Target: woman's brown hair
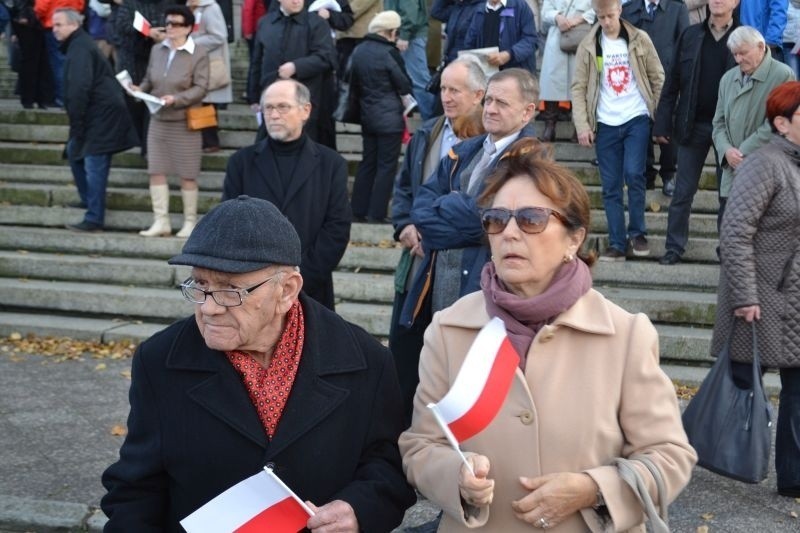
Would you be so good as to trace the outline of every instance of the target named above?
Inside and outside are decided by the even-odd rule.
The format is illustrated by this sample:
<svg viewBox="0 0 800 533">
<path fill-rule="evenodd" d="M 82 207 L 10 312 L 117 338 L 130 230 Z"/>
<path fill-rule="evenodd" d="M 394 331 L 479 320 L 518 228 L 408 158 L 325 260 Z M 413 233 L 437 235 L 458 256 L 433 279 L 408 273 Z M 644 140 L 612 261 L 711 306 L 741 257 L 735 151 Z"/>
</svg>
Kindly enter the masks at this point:
<svg viewBox="0 0 800 533">
<path fill-rule="evenodd" d="M 524 138 L 514 142 L 498 162 L 496 168 L 487 179 L 487 186 L 477 201 L 480 207 L 489 207 L 499 191 L 512 178 L 523 176 L 529 178 L 536 188 L 552 202 L 567 219 L 566 229 L 571 232 L 584 228 L 588 236 L 590 225 L 590 202 L 588 194 L 582 183 L 566 168 L 553 161 L 552 147 L 532 138 Z M 596 261 L 596 251 L 579 251 L 578 257 L 590 266 Z"/>
<path fill-rule="evenodd" d="M 458 139 L 465 139 L 477 136 L 485 133 L 482 120 L 482 106 L 478 105 L 471 113 L 457 117 L 455 119 L 452 124 L 453 132 Z"/>
</svg>

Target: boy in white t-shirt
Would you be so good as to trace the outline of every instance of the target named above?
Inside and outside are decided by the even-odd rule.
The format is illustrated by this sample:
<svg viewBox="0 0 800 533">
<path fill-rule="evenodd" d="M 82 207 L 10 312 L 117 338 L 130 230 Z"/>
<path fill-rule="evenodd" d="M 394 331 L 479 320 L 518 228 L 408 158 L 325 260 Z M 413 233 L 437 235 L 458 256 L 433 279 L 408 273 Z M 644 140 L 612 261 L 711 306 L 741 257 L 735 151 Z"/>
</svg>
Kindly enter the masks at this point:
<svg viewBox="0 0 800 533">
<path fill-rule="evenodd" d="M 580 145 L 587 146 L 595 144 L 601 178 L 604 207 L 608 224 L 608 246 L 600 257 L 600 261 L 624 261 L 629 243 L 635 256 L 646 256 L 650 254 L 644 217 L 646 188 L 645 167 L 651 122 L 664 80 L 664 72 L 655 49 L 648 35 L 620 19 L 621 5 L 620 0 L 592 0 L 598 23 L 580 45 L 576 55 L 576 71 L 572 86 L 573 116 Z M 623 196 L 623 188 L 626 184 L 628 189 L 629 221 L 626 232 Z"/>
</svg>

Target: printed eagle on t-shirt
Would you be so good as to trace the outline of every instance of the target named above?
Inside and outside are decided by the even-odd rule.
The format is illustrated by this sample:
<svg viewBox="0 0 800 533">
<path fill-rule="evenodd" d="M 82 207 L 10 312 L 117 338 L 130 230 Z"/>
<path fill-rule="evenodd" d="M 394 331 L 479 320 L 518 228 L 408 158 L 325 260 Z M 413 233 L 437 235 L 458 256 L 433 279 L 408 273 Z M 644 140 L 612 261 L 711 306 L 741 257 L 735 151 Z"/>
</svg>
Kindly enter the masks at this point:
<svg viewBox="0 0 800 533">
<path fill-rule="evenodd" d="M 620 95 L 627 90 L 630 80 L 630 69 L 626 64 L 607 68 L 607 83 L 617 95 Z"/>
</svg>

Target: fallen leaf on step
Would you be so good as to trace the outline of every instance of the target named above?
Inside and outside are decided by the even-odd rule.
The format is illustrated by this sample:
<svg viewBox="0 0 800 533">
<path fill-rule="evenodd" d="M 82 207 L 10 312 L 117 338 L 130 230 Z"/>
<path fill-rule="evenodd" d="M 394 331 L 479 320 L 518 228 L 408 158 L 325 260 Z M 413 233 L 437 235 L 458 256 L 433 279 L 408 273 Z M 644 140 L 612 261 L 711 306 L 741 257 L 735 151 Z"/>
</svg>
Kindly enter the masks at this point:
<svg viewBox="0 0 800 533">
<path fill-rule="evenodd" d="M 788 514 L 793 518 L 798 518 L 798 513 L 794 511 L 792 511 Z"/>
<path fill-rule="evenodd" d="M 714 518 L 714 514 L 712 513 L 706 513 L 701 515 L 702 518 L 707 521 L 712 519 Z"/>
<path fill-rule="evenodd" d="M 709 531 L 709 530 L 708 526 L 702 525 L 704 526 L 698 526 L 696 530 L 696 533 L 708 533 Z"/>
<path fill-rule="evenodd" d="M 120 375 L 128 379 L 131 379 L 131 371 L 128 370 L 120 372 Z"/>
<path fill-rule="evenodd" d="M 110 433 L 114 436 L 124 436 L 127 434 L 127 430 L 125 426 L 119 425 L 114 425 L 111 429 Z"/>
<path fill-rule="evenodd" d="M 104 363 L 99 363 L 99 364 L 95 366 L 94 370 L 97 371 L 101 371 L 106 369 L 107 367 L 108 366 Z"/>
<path fill-rule="evenodd" d="M 20 249 L 16 251 L 18 252 L 16 253 L 23 254 L 27 254 L 29 253 L 28 250 Z"/>
<path fill-rule="evenodd" d="M 651 212 L 658 212 L 661 210 L 661 206 L 658 202 L 652 201 L 650 204 L 650 208 Z"/>
<path fill-rule="evenodd" d="M 18 332 L 13 332 L 9 335 L 9 339 L 12 341 L 17 341 L 22 339 L 22 335 Z"/>
</svg>

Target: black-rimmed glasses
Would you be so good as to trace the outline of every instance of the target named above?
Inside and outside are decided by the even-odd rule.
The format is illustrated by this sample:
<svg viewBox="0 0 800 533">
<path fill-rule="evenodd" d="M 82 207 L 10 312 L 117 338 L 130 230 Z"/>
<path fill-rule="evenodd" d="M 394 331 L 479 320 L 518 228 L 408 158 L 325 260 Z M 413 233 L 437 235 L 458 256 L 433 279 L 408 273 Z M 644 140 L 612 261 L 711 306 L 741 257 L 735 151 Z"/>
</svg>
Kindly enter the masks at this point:
<svg viewBox="0 0 800 533">
<path fill-rule="evenodd" d="M 485 232 L 490 235 L 498 234 L 504 231 L 512 216 L 515 220 L 517 225 L 524 233 L 533 234 L 540 233 L 546 229 L 551 214 L 567 227 L 571 226 L 566 216 L 557 211 L 548 208 L 540 207 L 525 207 L 515 210 L 511 210 L 504 208 L 489 208 L 482 211 L 481 216 L 481 221 Z"/>
<path fill-rule="evenodd" d="M 263 281 L 250 287 L 241 289 L 222 289 L 211 291 L 205 290 L 194 285 L 195 281 L 192 277 L 187 279 L 180 285 L 181 291 L 185 299 L 191 303 L 200 304 L 204 304 L 209 294 L 217 304 L 224 307 L 234 307 L 241 306 L 248 295 L 258 288 L 275 278 L 277 273 Z"/>
</svg>

